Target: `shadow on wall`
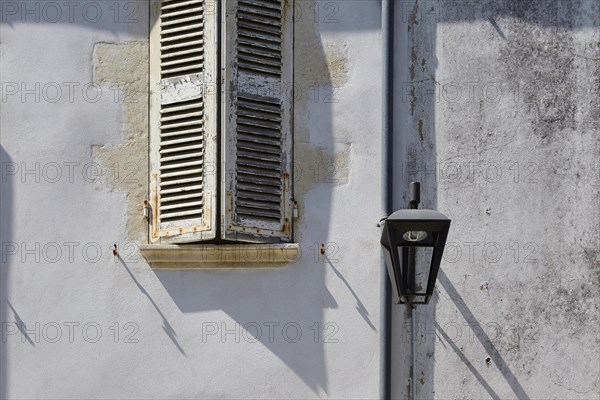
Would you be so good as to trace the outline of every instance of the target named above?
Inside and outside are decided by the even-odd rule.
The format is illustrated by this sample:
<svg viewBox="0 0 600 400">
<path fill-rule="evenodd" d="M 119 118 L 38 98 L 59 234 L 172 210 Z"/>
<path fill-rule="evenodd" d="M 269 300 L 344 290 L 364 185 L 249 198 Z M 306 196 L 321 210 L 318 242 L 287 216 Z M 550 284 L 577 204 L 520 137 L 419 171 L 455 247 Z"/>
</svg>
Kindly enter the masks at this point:
<svg viewBox="0 0 600 400">
<path fill-rule="evenodd" d="M 312 178 L 316 172 L 325 173 L 328 166 L 323 164 L 317 154 L 335 152 L 331 105 L 327 100 L 335 83 L 327 56 L 327 49 L 320 36 L 314 16 L 314 9 L 328 11 L 322 4 L 300 0 L 296 4 L 295 32 L 294 113 L 294 178 L 295 196 L 300 208 L 300 219 L 295 221 L 294 241 L 301 245 L 301 257 L 299 261 L 282 269 L 253 270 L 237 269 L 186 271 L 155 271 L 156 275 L 180 310 L 186 314 L 194 314 L 195 321 L 202 321 L 202 334 L 216 332 L 206 339 L 223 349 L 221 363 L 235 362 L 226 357 L 239 357 L 235 350 L 242 348 L 235 333 L 227 335 L 226 331 L 242 330 L 241 341 L 243 346 L 263 346 L 277 357 L 318 395 L 328 392 L 328 372 L 324 351 L 324 335 L 331 332 L 326 330 L 325 309 L 339 306 L 325 283 L 326 258 L 319 251 L 321 243 L 326 243 L 329 233 L 333 185 L 322 184 L 320 177 Z M 368 315 L 361 301 L 357 298 L 360 315 Z M 344 280 L 342 275 L 334 269 L 339 277 Z M 256 368 L 247 364 L 244 368 Z"/>
<path fill-rule="evenodd" d="M 555 28 L 560 32 L 597 28 L 600 17 L 600 2 L 584 0 L 530 1 L 508 0 L 486 0 L 478 2 L 459 2 L 447 0 L 396 1 L 396 52 L 395 102 L 396 118 L 395 153 L 403 155 L 395 158 L 396 194 L 395 209 L 407 208 L 408 182 L 418 181 L 422 182 L 421 208 L 438 208 L 438 199 L 445 199 L 448 188 L 440 184 L 439 169 L 440 161 L 437 139 L 442 135 L 470 136 L 469 132 L 452 131 L 446 126 L 438 126 L 450 113 L 468 116 L 471 111 L 461 108 L 461 104 L 440 106 L 443 78 L 467 79 L 463 76 L 439 77 L 437 54 L 441 53 L 437 41 L 441 25 L 480 22 L 489 23 L 490 30 L 503 42 L 501 56 L 514 58 L 513 62 L 522 62 L 506 80 L 532 85 L 531 89 L 548 90 L 552 93 L 524 92 L 523 96 L 535 102 L 537 97 L 558 98 L 565 104 L 573 103 L 571 110 L 577 109 L 574 101 L 563 95 L 567 91 L 570 63 L 575 56 L 597 60 L 600 48 L 586 48 L 587 54 L 577 54 L 559 43 L 554 47 L 533 34 L 540 33 L 536 28 Z M 466 323 L 482 326 L 453 283 L 460 276 L 440 271 L 439 281 L 431 303 L 417 308 L 417 398 L 435 398 L 434 364 L 436 341 L 448 344 L 447 350 L 452 349 L 492 399 L 501 397 L 470 362 L 460 346 L 454 343 L 436 322 L 436 311 L 444 306 L 440 301 L 452 303 Z M 405 398 L 410 395 L 410 311 L 402 306 L 394 306 L 393 311 L 395 324 L 393 337 L 407 339 L 394 341 L 393 375 L 401 376 L 405 384 L 394 387 L 393 398 Z M 476 333 L 477 339 L 489 356 L 487 362 L 493 363 L 516 398 L 529 399 L 528 394 L 497 348 L 485 333 Z M 545 131 L 562 128 L 563 120 L 539 118 L 540 128 L 531 128 L 544 139 Z M 460 242 L 461 235 L 454 222 L 447 242 Z M 553 104 L 538 104 L 535 113 L 543 115 Z M 444 61 L 466 64 L 477 61 L 458 57 Z M 443 212 L 453 219 L 453 204 L 443 204 Z M 479 118 L 499 111 L 485 108 L 479 110 Z M 506 17 L 519 23 L 507 31 Z M 550 63 L 561 64 L 556 59 L 565 61 L 563 66 L 544 68 Z M 542 54 L 546 59 L 541 64 L 534 54 Z M 479 160 L 480 155 L 466 155 L 467 159 Z M 440 298 L 440 287 L 447 293 L 447 298 Z M 442 108 L 447 115 L 435 115 Z M 431 334 L 431 327 L 435 327 L 436 334 Z M 462 29 L 457 26 L 457 38 Z M 521 28 L 526 23 L 532 28 Z M 443 261 L 442 269 L 449 265 Z M 485 78 L 475 76 L 473 80 Z M 472 204 L 479 200 L 470 199 Z"/>
<path fill-rule="evenodd" d="M 105 30 L 114 35 L 115 41 L 119 41 L 120 35 L 143 37 L 147 35 L 147 20 L 143 17 L 148 14 L 143 9 L 148 7 L 148 0 L 118 1 L 109 1 L 85 0 L 74 2 L 46 2 L 34 0 L 0 1 L 0 32 L 14 30 L 16 25 L 25 24 L 32 26 L 45 26 L 50 33 L 55 25 L 75 25 L 85 27 L 91 30 Z M 19 222 L 14 221 L 14 190 L 12 177 L 7 178 L 6 167 L 13 162 L 7 150 L 0 144 L 0 303 L 0 319 L 2 338 L 0 342 L 0 399 L 8 398 L 11 369 L 8 360 L 8 344 L 6 338 L 7 329 L 13 334 L 13 328 L 18 329 L 24 342 L 23 346 L 35 346 L 35 341 L 24 331 L 27 327 L 20 316 L 17 301 L 9 302 L 8 284 L 11 268 L 7 263 L 7 244 L 13 241 L 13 225 Z M 0 69 L 0 79 L 3 83 L 9 79 Z M 0 128 L 1 136 L 15 134 Z"/>
<path fill-rule="evenodd" d="M 0 181 L 0 258 L 0 292 L 0 317 L 2 339 L 0 342 L 0 398 L 4 399 L 8 397 L 7 387 L 8 379 L 7 345 L 4 336 L 5 323 L 20 322 L 13 319 L 13 316 L 8 315 L 7 285 L 7 281 L 9 277 L 9 270 L 4 259 L 5 255 L 4 244 L 12 241 L 12 212 L 13 194 L 10 185 L 11 179 L 5 181 L 4 176 L 4 166 L 11 163 L 11 158 L 0 143 L 0 171 L 2 171 L 2 177 Z"/>
<path fill-rule="evenodd" d="M 91 29 L 100 29 L 112 32 L 117 40 L 120 33 L 139 36 L 144 36 L 147 28 L 145 17 L 146 13 L 144 9 L 148 7 L 148 0 L 111 1 L 84 0 L 73 2 L 48 2 L 33 0 L 18 0 L 14 1 L 0 1 L 0 21 L 5 29 L 12 29 L 14 25 L 23 23 L 52 26 L 57 24 L 82 26 Z"/>
</svg>

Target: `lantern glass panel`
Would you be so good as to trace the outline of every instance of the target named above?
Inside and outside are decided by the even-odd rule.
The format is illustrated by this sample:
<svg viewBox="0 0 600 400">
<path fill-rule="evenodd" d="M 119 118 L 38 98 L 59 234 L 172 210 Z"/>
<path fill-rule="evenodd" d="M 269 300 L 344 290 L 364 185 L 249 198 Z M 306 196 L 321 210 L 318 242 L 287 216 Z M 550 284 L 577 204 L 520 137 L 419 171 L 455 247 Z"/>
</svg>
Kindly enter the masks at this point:
<svg viewBox="0 0 600 400">
<path fill-rule="evenodd" d="M 399 258 L 404 266 L 407 268 L 407 279 L 414 273 L 415 281 L 414 293 L 425 294 L 429 277 L 432 262 L 434 247 L 426 246 L 398 246 Z M 410 271 L 409 262 L 412 253 L 414 256 L 414 272 Z"/>
</svg>

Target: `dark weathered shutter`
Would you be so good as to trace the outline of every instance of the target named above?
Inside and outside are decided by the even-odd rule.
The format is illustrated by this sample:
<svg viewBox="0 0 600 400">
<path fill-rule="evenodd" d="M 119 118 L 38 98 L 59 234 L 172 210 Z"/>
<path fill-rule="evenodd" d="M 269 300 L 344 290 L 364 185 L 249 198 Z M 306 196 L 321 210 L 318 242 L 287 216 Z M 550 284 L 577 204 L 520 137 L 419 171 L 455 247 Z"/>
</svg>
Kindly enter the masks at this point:
<svg viewBox="0 0 600 400">
<path fill-rule="evenodd" d="M 225 195 L 222 200 L 223 210 L 223 238 L 253 242 L 267 242 L 286 241 L 291 238 L 292 191 L 291 184 L 292 153 L 293 21 L 293 2 L 288 0 L 226 0 L 225 4 L 223 41 L 225 45 L 223 68 L 225 91 L 223 98 L 223 123 L 222 152 L 224 169 L 222 179 Z"/>
<path fill-rule="evenodd" d="M 152 3 L 154 25 L 151 30 L 150 47 L 150 79 L 151 84 L 150 125 L 151 174 L 150 183 L 151 227 L 151 242 L 171 243 L 211 239 L 215 237 L 216 176 L 216 101 L 215 86 L 217 58 L 216 36 L 217 24 L 214 0 L 163 0 Z"/>
</svg>

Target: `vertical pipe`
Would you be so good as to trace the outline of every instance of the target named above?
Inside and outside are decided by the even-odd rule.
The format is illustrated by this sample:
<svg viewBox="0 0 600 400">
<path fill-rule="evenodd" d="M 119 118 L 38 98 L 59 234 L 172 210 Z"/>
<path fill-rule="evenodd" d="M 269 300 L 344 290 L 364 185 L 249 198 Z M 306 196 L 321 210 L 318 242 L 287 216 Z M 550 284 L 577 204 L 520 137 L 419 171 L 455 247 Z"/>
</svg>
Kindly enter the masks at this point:
<svg viewBox="0 0 600 400">
<path fill-rule="evenodd" d="M 411 366 L 411 400 L 416 400 L 416 388 L 417 384 L 416 380 L 417 370 L 416 372 L 417 367 L 416 362 L 416 307 L 412 305 L 411 316 L 411 355 L 412 359 Z"/>
<path fill-rule="evenodd" d="M 410 400 L 416 400 L 416 392 L 417 382 L 416 378 L 417 374 L 416 355 L 416 337 L 417 333 L 416 326 L 416 306 L 412 305 L 408 305 L 411 307 L 411 395 Z M 416 288 L 416 247 L 409 247 L 409 275 L 411 291 L 414 293 Z M 409 209 L 418 209 L 420 201 L 420 182 L 411 182 L 409 186 Z"/>
<path fill-rule="evenodd" d="M 393 212 L 393 86 L 393 40 L 394 0 L 382 0 L 381 5 L 382 20 L 381 22 L 382 42 L 382 173 L 383 209 L 388 216 Z M 385 263 L 382 258 L 381 264 L 380 299 L 382 315 L 380 333 L 380 399 L 386 400 L 391 398 L 391 331 L 392 327 L 391 308 L 391 288 Z"/>
</svg>

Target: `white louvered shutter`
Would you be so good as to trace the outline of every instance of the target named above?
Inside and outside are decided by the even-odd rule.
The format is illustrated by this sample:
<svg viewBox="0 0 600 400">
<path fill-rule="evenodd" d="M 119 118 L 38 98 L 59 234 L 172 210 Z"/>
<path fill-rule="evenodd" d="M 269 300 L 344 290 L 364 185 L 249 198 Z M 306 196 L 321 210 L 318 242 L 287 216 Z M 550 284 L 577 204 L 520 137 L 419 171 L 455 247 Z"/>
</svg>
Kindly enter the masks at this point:
<svg viewBox="0 0 600 400">
<path fill-rule="evenodd" d="M 223 136 L 221 141 L 223 162 L 222 185 L 225 194 L 222 199 L 222 238 L 260 243 L 287 241 L 291 239 L 292 201 L 291 175 L 292 163 L 293 45 L 293 2 L 289 0 L 225 0 L 223 39 L 225 46 L 223 61 L 223 70 L 225 93 L 222 99 Z"/>
<path fill-rule="evenodd" d="M 150 39 L 150 160 L 151 164 L 150 193 L 151 220 L 150 235 L 152 242 L 173 243 L 213 239 L 216 235 L 216 134 L 217 130 L 215 81 L 217 76 L 217 20 L 215 0 L 161 0 L 152 2 L 153 22 Z"/>
</svg>

